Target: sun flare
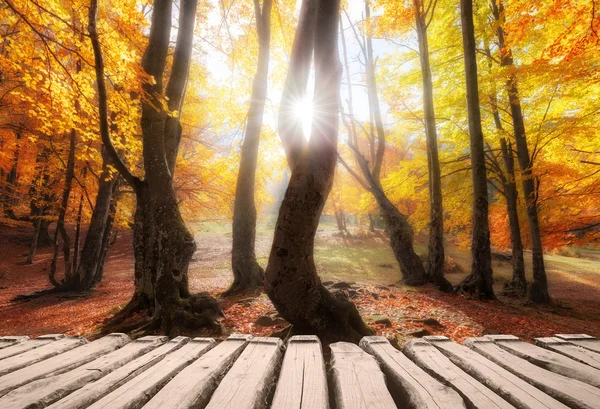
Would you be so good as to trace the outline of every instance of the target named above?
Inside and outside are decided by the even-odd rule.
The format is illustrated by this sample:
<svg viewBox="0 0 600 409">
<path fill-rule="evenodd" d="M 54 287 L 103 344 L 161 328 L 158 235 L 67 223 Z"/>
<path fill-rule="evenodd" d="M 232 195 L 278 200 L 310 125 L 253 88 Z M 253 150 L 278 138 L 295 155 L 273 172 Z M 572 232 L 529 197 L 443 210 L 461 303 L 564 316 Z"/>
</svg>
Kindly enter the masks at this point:
<svg viewBox="0 0 600 409">
<path fill-rule="evenodd" d="M 312 102 L 311 98 L 306 97 L 296 103 L 294 113 L 295 116 L 301 121 L 304 134 L 306 138 L 309 138 L 312 123 L 313 115 L 313 109 Z"/>
</svg>

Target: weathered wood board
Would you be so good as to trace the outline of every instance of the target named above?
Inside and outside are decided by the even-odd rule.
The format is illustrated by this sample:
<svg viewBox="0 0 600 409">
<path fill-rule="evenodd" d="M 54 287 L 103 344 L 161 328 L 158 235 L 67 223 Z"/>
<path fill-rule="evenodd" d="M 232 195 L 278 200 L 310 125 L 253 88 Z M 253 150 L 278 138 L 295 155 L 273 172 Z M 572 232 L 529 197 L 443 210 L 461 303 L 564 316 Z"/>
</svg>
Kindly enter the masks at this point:
<svg viewBox="0 0 600 409">
<path fill-rule="evenodd" d="M 143 407 L 147 409 L 183 409 L 203 407 L 208 403 L 221 378 L 247 345 L 252 337 L 248 335 L 233 335 L 209 351 L 184 369 L 163 388 Z"/>
<path fill-rule="evenodd" d="M 590 385 L 574 379 L 548 371 L 504 350 L 494 343 L 489 338 L 481 337 L 476 338 L 470 338 L 465 341 L 465 345 L 489 359 L 505 369 L 572 408 L 581 409 L 600 409 L 600 389 Z"/>
<path fill-rule="evenodd" d="M 252 339 L 222 380 L 210 399 L 206 409 L 261 409 L 267 407 L 269 393 L 275 385 L 277 369 L 282 357 L 283 343 L 279 338 L 260 337 Z"/>
<path fill-rule="evenodd" d="M 14 389 L 33 381 L 51 374 L 57 374 L 62 373 L 89 362 L 100 356 L 117 349 L 129 342 L 130 340 L 126 334 L 111 334 L 92 342 L 26 367 L 20 369 L 0 377 L 0 397 Z"/>
<path fill-rule="evenodd" d="M 600 354 L 592 351 L 556 337 L 543 337 L 541 338 L 535 338 L 536 345 L 564 355 L 579 362 L 586 364 L 600 370 Z"/>
<path fill-rule="evenodd" d="M 453 342 L 448 338 L 441 336 L 429 336 L 423 338 L 437 348 L 455 364 L 470 375 L 512 404 L 517 408 L 528 409 L 568 409 L 568 407 L 505 369 L 465 346 Z"/>
<path fill-rule="evenodd" d="M 51 342 L 30 350 L 29 351 L 0 360 L 0 376 L 38 362 L 51 357 L 62 353 L 87 343 L 87 340 L 81 337 L 77 337 L 75 338 L 64 338 Z"/>
<path fill-rule="evenodd" d="M 538 366 L 553 372 L 587 383 L 596 387 L 600 387 L 600 370 L 594 368 L 590 366 L 574 360 L 556 352 L 541 348 L 520 340 L 519 338 L 511 335 L 488 335 L 486 337 L 505 350 Z"/>
<path fill-rule="evenodd" d="M 600 339 L 584 334 L 556 334 L 555 337 L 571 342 L 573 344 L 577 345 L 595 352 L 600 354 Z"/>
<path fill-rule="evenodd" d="M 459 393 L 471 409 L 514 409 L 515 407 L 499 396 L 453 363 L 434 346 L 425 340 L 419 339 L 413 339 L 405 346 L 403 350 L 406 355 L 418 365 L 431 375 L 445 384 L 450 386 Z"/>
<path fill-rule="evenodd" d="M 42 378 L 22 386 L 8 393 L 0 399 L 0 407 L 6 407 L 14 409 L 24 409 L 34 407 L 45 407 L 89 383 L 101 378 L 116 369 L 145 353 L 166 342 L 169 338 L 160 336 L 147 336 L 132 342 L 117 350 L 102 356 L 86 364 L 61 374 Z"/>
<path fill-rule="evenodd" d="M 433 378 L 401 352 L 394 348 L 385 337 L 376 336 L 372 337 L 364 337 L 359 344 L 363 349 L 374 356 L 379 363 L 386 377 L 388 385 L 396 402 L 407 408 L 432 409 L 461 409 L 465 408 L 462 398 L 452 389 Z"/>
<path fill-rule="evenodd" d="M 3 349 L 11 346 L 17 344 L 24 342 L 30 339 L 28 336 L 3 336 L 1 337 L 0 338 L 0 349 Z"/>
<path fill-rule="evenodd" d="M 0 360 L 3 360 L 14 355 L 18 355 L 23 353 L 50 343 L 57 340 L 64 338 L 66 336 L 59 334 L 49 334 L 33 339 L 29 340 L 25 339 L 20 342 L 16 342 L 8 344 L 8 345 L 0 350 Z M 9 338 L 15 338 L 14 336 Z"/>
<path fill-rule="evenodd" d="M 386 385 L 384 376 L 375 358 L 353 344 L 344 342 L 339 342 L 331 345 L 331 359 L 330 370 L 332 381 L 331 385 L 337 409 L 397 409 L 394 401 Z"/>
<path fill-rule="evenodd" d="M 87 408 L 92 404 L 121 386 L 161 361 L 160 372 L 168 373 L 169 360 L 162 361 L 168 354 L 172 353 L 182 347 L 191 340 L 186 337 L 178 337 L 157 348 L 128 363 L 93 383 L 89 383 L 48 407 L 54 409 L 82 409 Z M 199 341 L 191 345 L 192 349 L 196 347 L 204 348 Z"/>
<path fill-rule="evenodd" d="M 293 336 L 288 342 L 280 374 L 272 404 L 270 409 L 329 409 L 329 400 L 326 374 L 322 348 L 317 336 Z"/>
<path fill-rule="evenodd" d="M 213 347 L 215 343 L 214 339 L 201 338 L 197 338 L 162 359 L 159 364 L 152 366 L 132 379 L 122 385 L 93 404 L 88 407 L 91 409 L 123 409 L 140 408 L 149 400 L 168 382 L 196 359 L 201 356 Z"/>
</svg>

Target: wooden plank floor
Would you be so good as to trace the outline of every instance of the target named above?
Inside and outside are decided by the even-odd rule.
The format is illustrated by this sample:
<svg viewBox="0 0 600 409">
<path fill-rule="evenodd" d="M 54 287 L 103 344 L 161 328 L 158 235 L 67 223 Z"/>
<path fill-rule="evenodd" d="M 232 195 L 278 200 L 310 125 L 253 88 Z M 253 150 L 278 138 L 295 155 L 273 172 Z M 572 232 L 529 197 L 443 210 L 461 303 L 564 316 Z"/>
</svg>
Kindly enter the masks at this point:
<svg viewBox="0 0 600 409">
<path fill-rule="evenodd" d="M 536 346 L 512 336 L 500 335 L 468 339 L 462 346 L 440 335 L 410 341 L 401 353 L 382 337 L 364 337 L 359 346 L 342 342 L 331 345 L 328 363 L 318 338 L 311 336 L 293 336 L 286 346 L 277 338 L 256 338 L 246 335 L 233 335 L 219 344 L 214 339 L 178 337 L 170 341 L 165 337 L 146 337 L 133 341 L 123 334 L 111 334 L 92 342 L 60 335 L 49 335 L 32 339 L 21 336 L 0 336 L 0 409 L 48 408 L 53 409 L 155 409 L 405 409 L 513 409 L 600 409 L 600 340 L 584 334 L 562 334 L 536 339 Z"/>
</svg>

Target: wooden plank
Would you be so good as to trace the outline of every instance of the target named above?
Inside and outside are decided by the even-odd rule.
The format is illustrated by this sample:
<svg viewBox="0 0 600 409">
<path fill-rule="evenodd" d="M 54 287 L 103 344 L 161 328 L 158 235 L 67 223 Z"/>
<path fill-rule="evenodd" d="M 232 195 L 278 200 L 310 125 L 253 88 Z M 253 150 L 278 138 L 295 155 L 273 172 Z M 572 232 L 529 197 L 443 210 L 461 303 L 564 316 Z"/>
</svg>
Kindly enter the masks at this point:
<svg viewBox="0 0 600 409">
<path fill-rule="evenodd" d="M 9 346 L 0 350 L 0 360 L 8 358 L 15 355 L 18 355 L 31 350 L 42 346 L 57 340 L 64 338 L 65 336 L 61 334 L 49 334 L 32 339 Z"/>
<path fill-rule="evenodd" d="M 48 407 L 50 409 L 82 409 L 87 408 L 93 403 L 110 393 L 159 362 L 161 370 L 167 371 L 168 361 L 163 359 L 170 353 L 179 349 L 189 342 L 190 338 L 180 336 L 128 363 L 96 381 L 88 384 L 77 390 Z M 196 342 L 191 342 L 185 353 L 189 353 L 189 349 L 205 348 L 208 343 Z"/>
<path fill-rule="evenodd" d="M 556 337 L 544 337 L 540 338 L 535 338 L 536 345 L 564 355 L 579 362 L 589 365 L 597 369 L 600 369 L 600 354 L 573 344 L 569 342 Z"/>
<path fill-rule="evenodd" d="M 600 339 L 584 334 L 555 334 L 555 337 L 571 342 L 573 344 L 577 345 L 595 352 L 600 354 Z"/>
<path fill-rule="evenodd" d="M 243 340 L 224 342 L 217 346 L 213 339 L 197 338 L 179 350 L 169 355 L 159 364 L 152 367 L 94 404 L 88 409 L 133 409 L 141 407 L 148 402 L 146 407 L 154 404 L 156 398 L 161 399 L 161 403 L 154 407 L 169 408 L 183 398 L 183 394 L 193 394 L 194 375 L 196 371 L 201 372 L 204 368 L 201 362 L 206 362 L 209 366 L 215 357 L 234 344 L 238 348 L 246 343 L 247 336 Z M 156 392 L 162 393 L 167 387 L 172 391 L 161 397 Z M 195 371 L 189 369 L 194 366 Z M 212 352 L 217 349 L 217 354 Z"/>
<path fill-rule="evenodd" d="M 545 349 L 536 346 L 520 340 L 518 337 L 510 335 L 489 335 L 484 338 L 490 339 L 503 349 L 538 366 L 555 373 L 587 383 L 596 387 L 600 387 L 600 370 L 593 368 L 588 365 L 575 361 L 561 354 Z"/>
<path fill-rule="evenodd" d="M 330 373 L 332 381 L 332 390 L 337 409 L 396 409 L 396 405 L 386 385 L 383 373 L 374 357 L 366 353 L 354 344 L 343 342 L 331 344 L 331 354 Z"/>
<path fill-rule="evenodd" d="M 289 339 L 271 409 L 329 409 L 329 401 L 326 374 L 322 348 L 317 336 L 294 336 Z"/>
<path fill-rule="evenodd" d="M 85 364 L 128 343 L 130 340 L 128 336 L 124 334 L 114 333 L 66 352 L 10 373 L 0 377 L 0 396 L 3 396 L 10 391 L 28 383 L 51 374 L 57 374 L 66 372 L 81 365 Z"/>
<path fill-rule="evenodd" d="M 88 383 L 99 379 L 134 359 L 168 341 L 168 337 L 160 336 L 147 336 L 132 342 L 117 350 L 102 356 L 86 364 L 64 373 L 43 378 L 22 386 L 12 391 L 0 398 L 0 406 L 15 409 L 23 409 L 35 407 L 45 407 Z"/>
<path fill-rule="evenodd" d="M 87 343 L 87 340 L 81 337 L 70 337 L 57 340 L 20 354 L 9 357 L 0 361 L 0 376 L 1 376 L 27 366 L 67 351 Z"/>
<path fill-rule="evenodd" d="M 266 407 L 269 394 L 276 382 L 276 371 L 283 355 L 283 343 L 279 338 L 258 337 L 251 340 L 222 380 L 212 396 L 206 409 L 262 409 Z"/>
<path fill-rule="evenodd" d="M 462 345 L 452 342 L 449 338 L 442 336 L 427 336 L 422 339 L 432 344 L 456 365 L 510 403 L 521 409 L 568 409 L 568 407 L 560 402 L 479 354 Z"/>
<path fill-rule="evenodd" d="M 3 349 L 11 346 L 17 344 L 19 344 L 26 341 L 30 339 L 28 336 L 4 336 L 0 337 L 0 349 Z"/>
<path fill-rule="evenodd" d="M 403 352 L 418 365 L 431 375 L 446 385 L 450 386 L 457 391 L 467 404 L 470 409 L 514 409 L 514 406 L 509 403 L 454 364 L 436 348 L 427 341 L 420 339 L 413 339 L 404 347 Z"/>
<path fill-rule="evenodd" d="M 411 408 L 436 409 L 444 408 L 448 409 L 459 408 L 465 408 L 462 398 L 451 388 L 442 384 L 428 374 L 408 358 L 404 354 L 393 347 L 385 337 L 377 336 L 371 336 L 362 338 L 360 345 L 364 350 L 375 356 L 385 374 L 389 388 L 397 404 L 404 407 Z"/>
<path fill-rule="evenodd" d="M 465 345 L 477 352 L 536 387 L 572 408 L 581 409 L 600 409 L 600 389 L 577 380 L 546 370 L 531 363 L 504 350 L 489 339 L 484 337 L 470 338 L 465 341 Z"/>
</svg>

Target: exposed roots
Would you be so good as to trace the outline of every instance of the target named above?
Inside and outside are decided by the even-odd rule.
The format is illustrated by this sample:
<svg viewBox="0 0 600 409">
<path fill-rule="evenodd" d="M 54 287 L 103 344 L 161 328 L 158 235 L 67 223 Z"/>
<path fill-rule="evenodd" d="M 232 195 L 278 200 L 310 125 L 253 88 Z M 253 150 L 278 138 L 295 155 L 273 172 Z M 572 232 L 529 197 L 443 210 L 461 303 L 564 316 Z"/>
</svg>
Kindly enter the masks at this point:
<svg viewBox="0 0 600 409">
<path fill-rule="evenodd" d="M 234 271 L 234 281 L 228 289 L 222 293 L 222 296 L 227 297 L 248 291 L 252 291 L 258 289 L 262 289 L 264 286 L 264 270 L 255 262 L 245 267 L 245 271 Z"/>
<path fill-rule="evenodd" d="M 432 281 L 434 286 L 439 290 L 445 293 L 451 293 L 454 291 L 454 287 L 452 285 L 447 279 L 442 276 L 443 277 L 433 277 Z"/>
<path fill-rule="evenodd" d="M 471 295 L 480 300 L 497 300 L 493 292 L 482 290 L 482 286 L 480 283 L 480 278 L 474 274 L 470 274 L 458 284 L 454 291 L 457 293 L 461 293 Z"/>
<path fill-rule="evenodd" d="M 527 294 L 527 283 L 522 281 L 513 279 L 511 282 L 505 284 L 503 290 L 503 295 L 508 297 L 515 298 L 524 298 Z"/>
<path fill-rule="evenodd" d="M 362 337 L 367 336 L 374 335 L 374 331 L 363 321 L 355 305 L 348 299 L 346 294 L 340 290 L 330 292 L 322 285 L 320 289 L 321 295 L 320 302 L 310 316 L 296 322 L 290 329 L 288 334 L 283 334 L 288 338 L 294 335 L 315 335 L 319 337 L 324 345 L 342 341 L 351 342 L 358 344 Z"/>
<path fill-rule="evenodd" d="M 549 305 L 553 303 L 549 295 L 547 290 L 547 286 L 541 284 L 535 281 L 533 281 L 529 289 L 529 299 L 532 303 L 537 304 L 542 304 Z"/>
</svg>

